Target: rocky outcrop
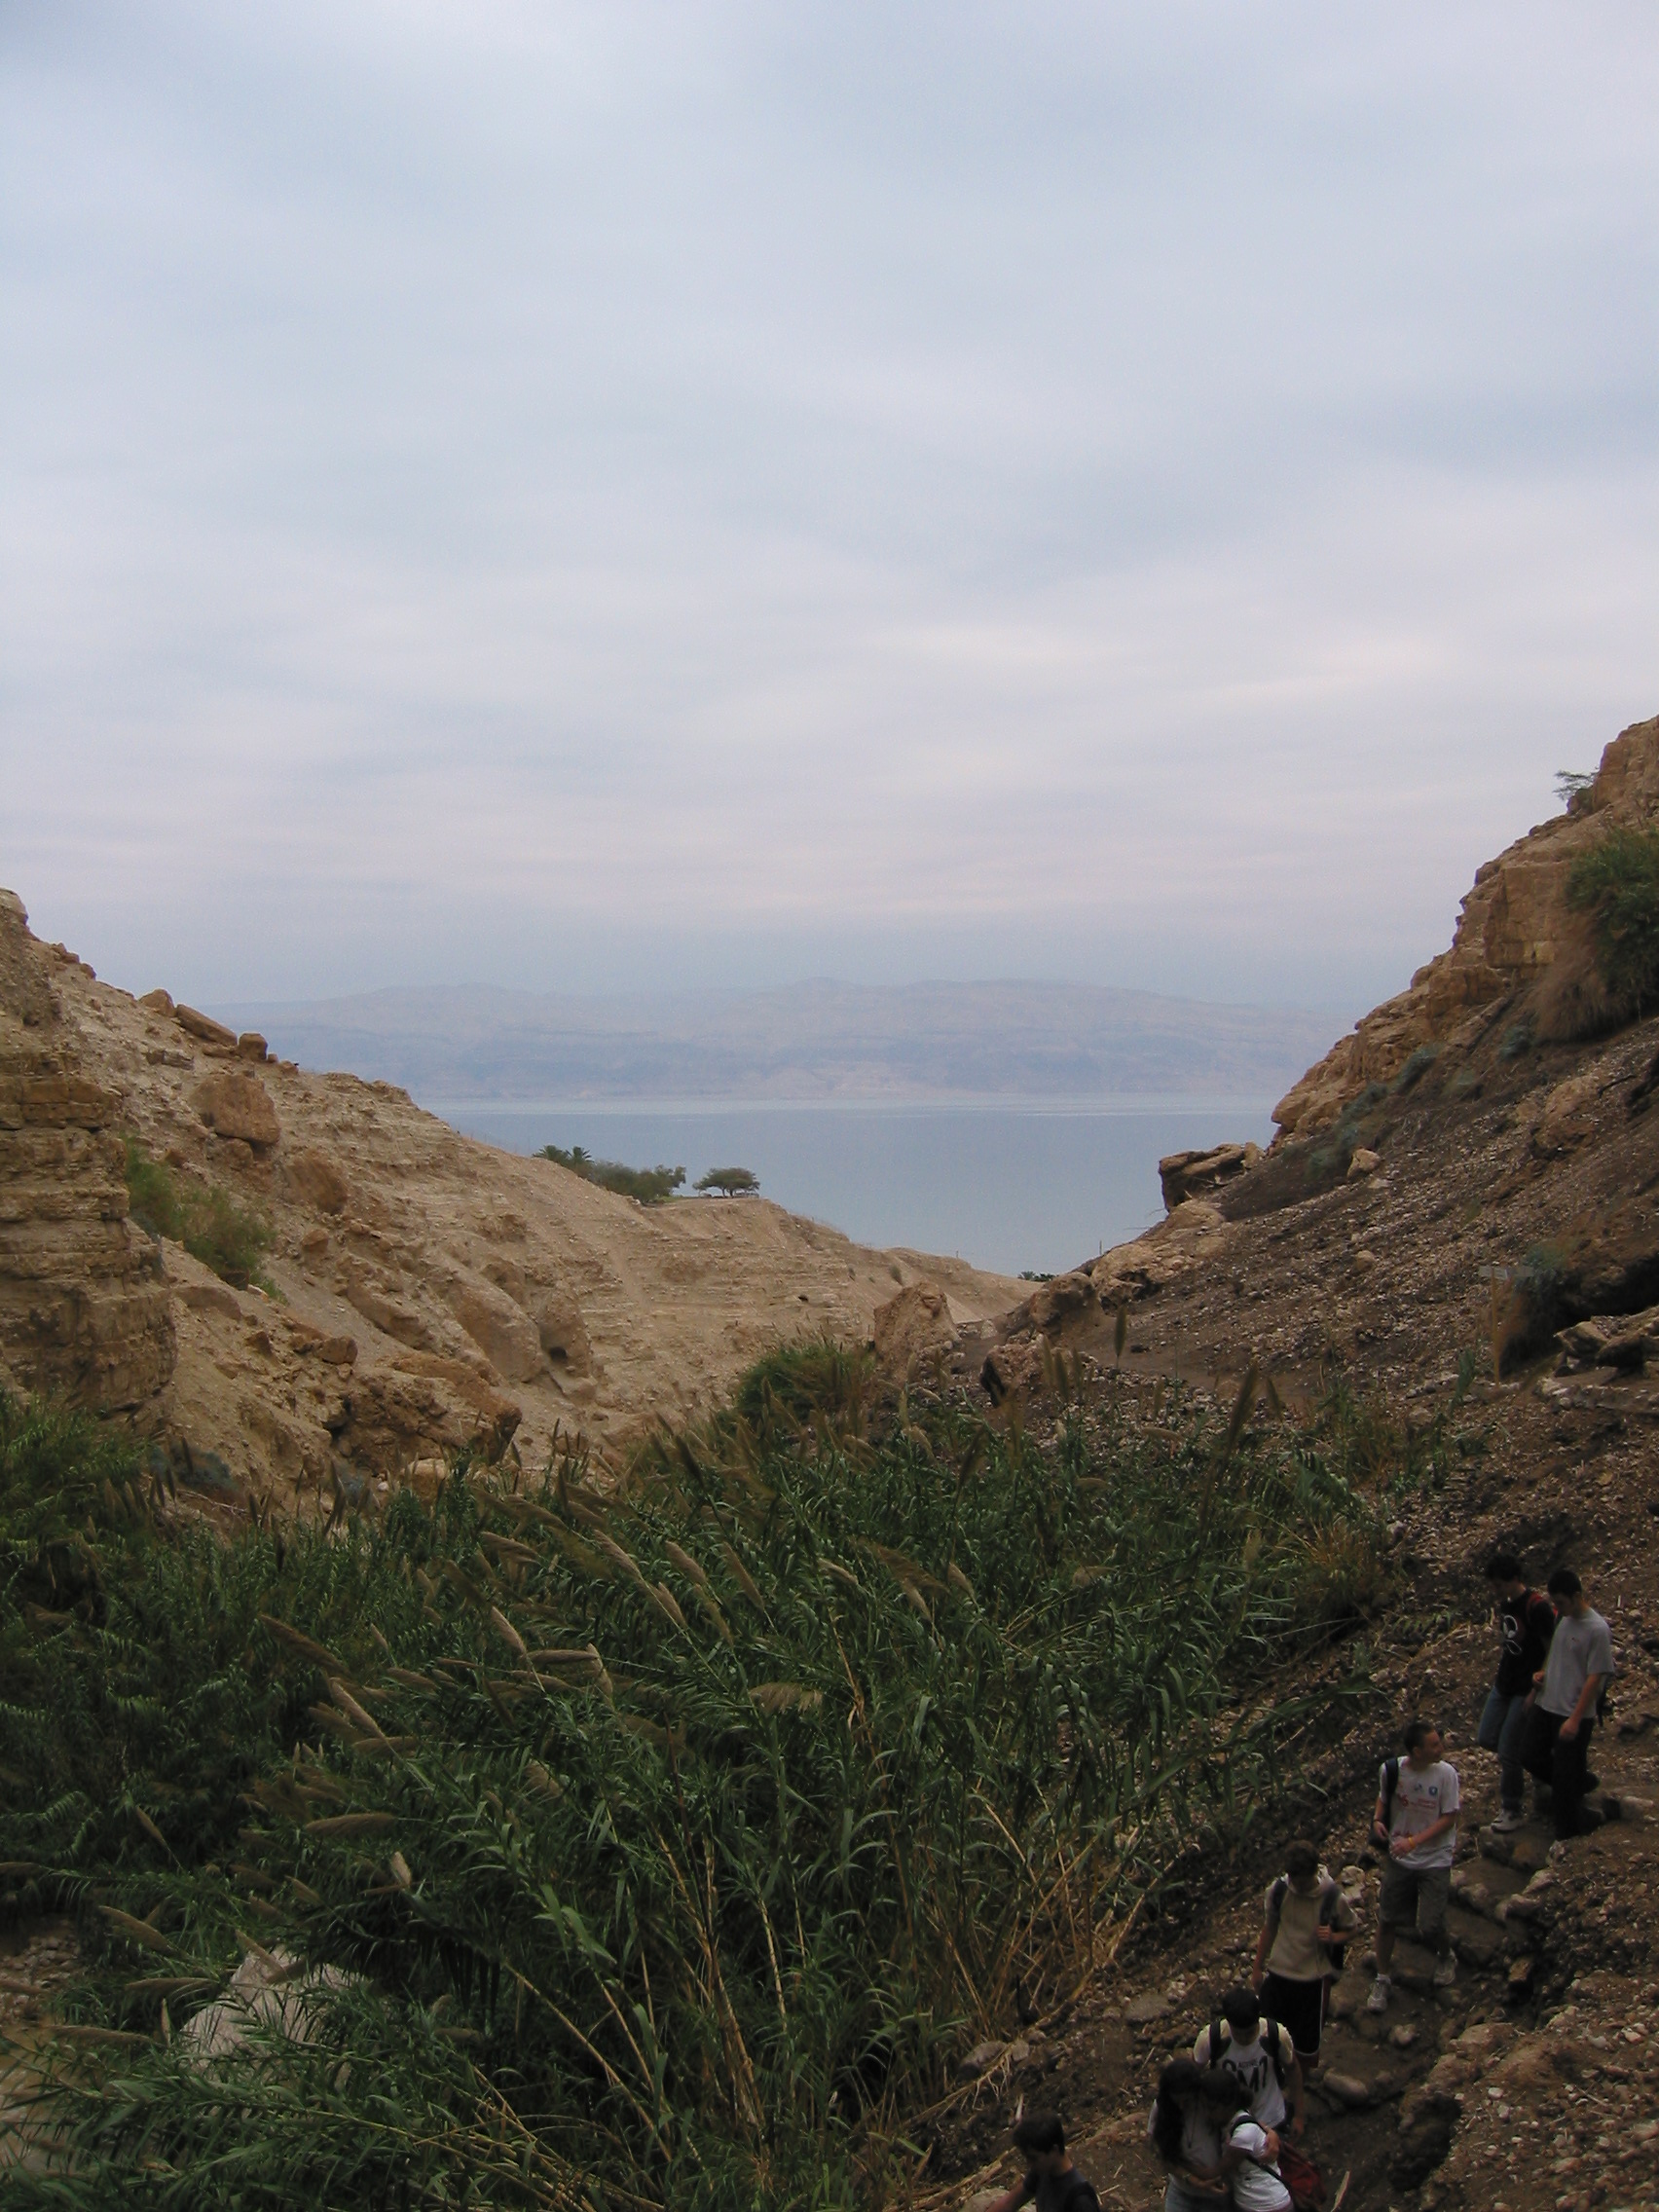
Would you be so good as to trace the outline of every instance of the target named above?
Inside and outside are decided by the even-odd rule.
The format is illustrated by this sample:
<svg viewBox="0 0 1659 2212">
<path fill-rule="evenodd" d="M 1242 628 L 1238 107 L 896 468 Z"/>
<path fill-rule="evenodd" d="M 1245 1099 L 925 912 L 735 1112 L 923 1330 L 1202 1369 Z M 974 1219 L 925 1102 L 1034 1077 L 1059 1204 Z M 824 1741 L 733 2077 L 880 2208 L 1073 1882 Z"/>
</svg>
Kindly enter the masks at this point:
<svg viewBox="0 0 1659 2212">
<path fill-rule="evenodd" d="M 1658 718 L 1631 726 L 1607 746 L 1593 783 L 1563 815 L 1535 829 L 1479 870 L 1462 906 L 1452 947 L 1418 972 L 1407 990 L 1372 1012 L 1285 1095 L 1272 1115 L 1283 1136 L 1308 1137 L 1331 1125 L 1369 1086 L 1395 1083 L 1414 1058 L 1474 1033 L 1499 1003 L 1529 992 L 1540 1035 L 1581 1034 L 1595 1023 L 1597 1009 L 1588 927 L 1567 900 L 1572 864 L 1613 826 L 1652 827 L 1659 819 L 1659 721 Z"/>
<path fill-rule="evenodd" d="M 954 1324 L 945 1294 L 937 1283 L 926 1280 L 905 1284 L 894 1297 L 875 1309 L 871 1338 L 877 1361 L 885 1372 L 902 1381 L 909 1379 L 923 1364 L 948 1350 L 954 1339 Z"/>
<path fill-rule="evenodd" d="M 129 1222 L 118 1095 L 86 1073 L 79 1045 L 52 987 L 47 955 L 28 934 L 24 909 L 14 894 L 0 891 L 0 1360 L 23 1387 L 57 1391 L 99 1410 L 131 1407 L 158 1391 L 173 1370 L 175 1343 L 157 1247 Z"/>
<path fill-rule="evenodd" d="M 257 1076 L 223 1068 L 208 1076 L 198 1088 L 194 1099 L 203 1123 L 223 1139 L 244 1141 L 257 1152 L 275 1148 L 280 1140 L 280 1125 L 270 1095 Z"/>
<path fill-rule="evenodd" d="M 1089 1274 L 1100 1306 L 1111 1309 L 1152 1296 L 1213 1264 L 1228 1240 L 1228 1226 L 1217 1208 L 1196 1198 L 1181 1204 L 1138 1239 L 1109 1251 L 1094 1262 Z"/>
<path fill-rule="evenodd" d="M 1190 1198 L 1209 1197 L 1255 1164 L 1262 1153 L 1255 1143 L 1230 1143 L 1206 1149 L 1189 1150 L 1160 1159 L 1159 1168 L 1161 1192 L 1166 1210 L 1171 1212 Z"/>
</svg>

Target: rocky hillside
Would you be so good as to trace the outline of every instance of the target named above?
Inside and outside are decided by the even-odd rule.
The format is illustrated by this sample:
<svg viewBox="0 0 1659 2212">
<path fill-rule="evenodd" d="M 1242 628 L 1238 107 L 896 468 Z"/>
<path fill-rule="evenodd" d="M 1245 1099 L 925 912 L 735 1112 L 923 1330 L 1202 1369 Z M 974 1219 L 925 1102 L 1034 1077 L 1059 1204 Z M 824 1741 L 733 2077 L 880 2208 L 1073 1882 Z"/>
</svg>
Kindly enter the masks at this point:
<svg viewBox="0 0 1659 2212">
<path fill-rule="evenodd" d="M 651 1421 L 707 1409 L 761 1351 L 807 1334 L 866 1340 L 877 1306 L 922 1274 L 942 1286 L 952 1319 L 969 1322 L 1006 1309 L 1021 1286 L 952 1261 L 868 1250 L 763 1200 L 695 1200 L 645 1210 L 547 1161 L 511 1156 L 461 1137 L 389 1086 L 304 1070 L 155 990 L 140 1001 L 103 983 L 72 952 L 34 940 L 18 899 L 0 893 L 0 1375 L 133 1416 L 165 1441 L 177 1472 L 207 1493 L 330 1493 L 438 1465 L 444 1453 L 471 1441 L 539 1463 L 556 1429 L 582 1432 L 603 1453 Z M 238 1235 L 250 1222 L 271 1232 L 246 1288 L 129 1218 L 128 1142 L 160 1173 L 160 1187 Z"/>
<path fill-rule="evenodd" d="M 1431 1989 L 1425 1958 L 1408 1953 L 1399 2005 L 1380 2023 L 1364 2011 L 1366 1939 L 1352 1946 L 1307 2143 L 1351 2212 L 1587 2212 L 1659 2202 L 1658 1892 L 1659 1559 L 1659 1014 L 1637 1014 L 1608 985 L 1590 916 L 1568 897 L 1574 862 L 1613 831 L 1659 830 L 1659 719 L 1624 731 L 1573 805 L 1479 871 L 1451 948 L 1312 1068 L 1278 1109 L 1279 1136 L 1266 1154 L 1238 1144 L 1163 1162 L 1167 1218 L 1146 1235 L 1047 1285 L 1000 1324 L 957 1338 L 956 1372 L 1040 1427 L 1060 1351 L 1093 1392 L 1155 1408 L 1163 1379 L 1182 1377 L 1227 1411 L 1242 1391 L 1260 1422 L 1299 1417 L 1340 1380 L 1385 1430 L 1420 1438 L 1435 1474 L 1394 1509 L 1390 1589 L 1371 1629 L 1378 1698 L 1299 1807 L 1286 1807 L 1210 1880 L 1193 1914 L 1150 1931 L 1062 2017 L 1018 2027 L 940 2117 L 936 2160 L 953 2178 L 929 2200 L 939 2207 L 987 2202 L 1009 2177 L 1005 2128 L 1019 2098 L 1063 2106 L 1105 2203 L 1126 2207 L 1155 2200 L 1143 2125 L 1159 2064 L 1188 2043 L 1247 1960 L 1285 1834 L 1304 1831 L 1375 1900 L 1362 1841 L 1379 1760 L 1404 1714 L 1436 1714 L 1468 1791 L 1452 1920 L 1463 1975 L 1455 1991 Z M 1474 1723 L 1493 1659 L 1481 1564 L 1498 1542 L 1519 1549 L 1534 1581 L 1571 1563 L 1612 1624 L 1621 1668 L 1611 1720 L 1593 1751 L 1612 1818 L 1597 1835 L 1553 1849 L 1547 1827 L 1494 1838 L 1495 1763 L 1474 1747 Z"/>
</svg>

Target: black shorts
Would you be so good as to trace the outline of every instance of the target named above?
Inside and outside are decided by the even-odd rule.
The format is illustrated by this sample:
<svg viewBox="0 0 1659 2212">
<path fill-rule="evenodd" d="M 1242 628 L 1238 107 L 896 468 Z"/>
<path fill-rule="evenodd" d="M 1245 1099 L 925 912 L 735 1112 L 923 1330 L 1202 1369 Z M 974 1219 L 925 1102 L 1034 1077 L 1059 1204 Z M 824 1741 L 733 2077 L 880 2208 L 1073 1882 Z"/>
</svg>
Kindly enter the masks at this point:
<svg viewBox="0 0 1659 2212">
<path fill-rule="evenodd" d="M 1324 1979 L 1309 1981 L 1293 1980 L 1269 1972 L 1264 1979 L 1260 2001 L 1265 2016 L 1278 2021 L 1289 2033 L 1298 2057 L 1305 2059 L 1315 2057 L 1320 2049 L 1325 1991 Z"/>
</svg>

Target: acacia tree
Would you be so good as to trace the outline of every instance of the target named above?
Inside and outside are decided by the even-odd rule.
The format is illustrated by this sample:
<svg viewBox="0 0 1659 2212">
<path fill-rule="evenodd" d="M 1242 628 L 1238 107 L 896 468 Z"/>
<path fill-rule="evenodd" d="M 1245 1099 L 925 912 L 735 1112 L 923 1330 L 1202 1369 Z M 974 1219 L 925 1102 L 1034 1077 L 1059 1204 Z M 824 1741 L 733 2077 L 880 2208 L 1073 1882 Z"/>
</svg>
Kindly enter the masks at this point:
<svg viewBox="0 0 1659 2212">
<path fill-rule="evenodd" d="M 759 1194 L 759 1178 L 752 1171 L 742 1166 L 713 1168 L 698 1180 L 694 1187 L 700 1193 L 717 1193 L 726 1196 L 751 1196 Z"/>
</svg>

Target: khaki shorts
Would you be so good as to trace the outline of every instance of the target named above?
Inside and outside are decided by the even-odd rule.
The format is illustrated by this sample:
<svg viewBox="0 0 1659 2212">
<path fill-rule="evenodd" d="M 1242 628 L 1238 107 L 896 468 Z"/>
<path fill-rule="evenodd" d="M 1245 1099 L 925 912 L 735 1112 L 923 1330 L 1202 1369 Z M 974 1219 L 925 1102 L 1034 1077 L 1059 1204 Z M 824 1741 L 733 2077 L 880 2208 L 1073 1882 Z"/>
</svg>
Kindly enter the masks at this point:
<svg viewBox="0 0 1659 2212">
<path fill-rule="evenodd" d="M 1451 1868 L 1414 1869 L 1391 1859 L 1382 1873 L 1379 1899 L 1379 1917 L 1382 1926 L 1416 1932 L 1419 1938 L 1432 1942 L 1444 1930 L 1451 1888 Z"/>
</svg>

